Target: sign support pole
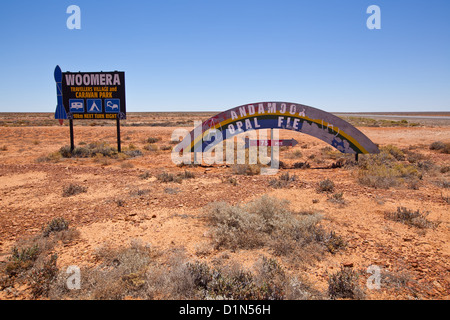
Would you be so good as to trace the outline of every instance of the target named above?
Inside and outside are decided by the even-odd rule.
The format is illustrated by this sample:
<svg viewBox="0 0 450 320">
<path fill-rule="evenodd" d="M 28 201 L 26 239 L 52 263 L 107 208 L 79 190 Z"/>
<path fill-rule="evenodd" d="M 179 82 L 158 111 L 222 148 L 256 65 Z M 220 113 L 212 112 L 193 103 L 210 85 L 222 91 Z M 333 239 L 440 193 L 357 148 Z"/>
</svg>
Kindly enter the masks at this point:
<svg viewBox="0 0 450 320">
<path fill-rule="evenodd" d="M 271 168 L 275 168 L 274 165 L 274 147 L 275 146 L 271 145 Z M 271 128 L 271 141 L 275 140 L 274 139 L 274 135 L 273 128 Z"/>
<path fill-rule="evenodd" d="M 120 154 L 121 150 L 121 144 L 120 127 L 120 120 L 117 116 L 116 120 L 117 128 L 117 139 L 118 151 Z"/>
<path fill-rule="evenodd" d="M 73 124 L 73 119 L 69 119 L 70 135 L 70 149 L 72 153 L 74 149 L 74 141 Z"/>
</svg>

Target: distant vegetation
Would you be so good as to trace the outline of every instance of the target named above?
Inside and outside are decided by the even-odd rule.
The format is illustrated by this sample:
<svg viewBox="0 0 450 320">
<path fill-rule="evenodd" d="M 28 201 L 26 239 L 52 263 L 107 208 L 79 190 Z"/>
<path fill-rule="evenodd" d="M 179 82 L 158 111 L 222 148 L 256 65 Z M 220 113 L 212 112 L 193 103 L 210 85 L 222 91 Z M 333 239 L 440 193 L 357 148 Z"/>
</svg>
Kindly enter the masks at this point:
<svg viewBox="0 0 450 320">
<path fill-rule="evenodd" d="M 409 122 L 406 120 L 401 120 L 397 121 L 393 120 L 376 119 L 361 117 L 357 117 L 351 116 L 349 117 L 341 117 L 345 120 L 351 124 L 355 126 L 379 127 L 415 127 L 420 125 L 419 123 Z"/>
</svg>

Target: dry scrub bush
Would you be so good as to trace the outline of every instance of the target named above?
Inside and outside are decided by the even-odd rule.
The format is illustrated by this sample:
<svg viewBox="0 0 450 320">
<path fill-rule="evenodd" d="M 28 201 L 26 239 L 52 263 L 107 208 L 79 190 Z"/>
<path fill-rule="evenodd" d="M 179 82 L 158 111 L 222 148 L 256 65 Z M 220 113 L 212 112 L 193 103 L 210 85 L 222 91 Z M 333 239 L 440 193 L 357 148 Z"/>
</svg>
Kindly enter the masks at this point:
<svg viewBox="0 0 450 320">
<path fill-rule="evenodd" d="M 400 222 L 404 224 L 422 229 L 429 228 L 435 228 L 441 223 L 437 222 L 432 222 L 426 219 L 429 213 L 421 213 L 420 210 L 415 211 L 408 209 L 404 207 L 398 207 L 396 212 L 389 212 L 385 213 L 385 218 L 395 221 Z"/>
<path fill-rule="evenodd" d="M 147 171 L 143 172 L 143 173 L 139 175 L 139 178 L 143 180 L 149 179 L 151 176 L 150 172 L 148 171 Z"/>
<path fill-rule="evenodd" d="M 430 149 L 433 150 L 440 151 L 441 153 L 450 154 L 450 143 L 445 143 L 441 141 L 435 141 L 437 142 L 433 142 L 430 146 Z"/>
<path fill-rule="evenodd" d="M 12 249 L 6 265 L 1 270 L 4 275 L 0 282 L 1 289 L 18 285 L 28 285 L 34 298 L 47 297 L 57 275 L 58 270 L 56 265 L 57 261 L 57 255 L 51 253 L 58 242 L 68 243 L 78 237 L 79 233 L 76 229 L 68 228 L 68 222 L 61 218 L 56 218 L 43 227 L 43 232 L 29 239 L 20 240 Z"/>
<path fill-rule="evenodd" d="M 139 197 L 144 196 L 150 193 L 151 191 L 149 189 L 145 189 L 135 188 L 137 189 L 133 189 L 129 191 L 130 196 L 135 197 Z"/>
<path fill-rule="evenodd" d="M 158 146 L 152 144 L 148 144 L 144 146 L 144 149 L 148 151 L 154 152 L 158 150 Z"/>
<path fill-rule="evenodd" d="M 396 160 L 401 161 L 405 160 L 406 157 L 405 156 L 404 152 L 399 148 L 393 145 L 387 145 L 381 148 L 383 152 L 386 152 L 393 156 Z"/>
<path fill-rule="evenodd" d="M 69 226 L 69 222 L 63 218 L 61 217 L 57 217 L 50 221 L 43 229 L 43 233 L 42 233 L 44 237 L 48 237 L 51 233 L 63 231 L 68 230 Z"/>
<path fill-rule="evenodd" d="M 320 181 L 318 185 L 317 191 L 320 192 L 333 192 L 335 188 L 335 185 L 333 181 L 327 178 L 327 179 Z"/>
<path fill-rule="evenodd" d="M 305 252 L 314 247 L 313 251 L 325 251 L 334 252 L 341 247 L 345 246 L 345 242 L 333 233 L 328 233 L 318 226 L 322 216 L 316 213 L 305 215 L 293 213 L 289 209 L 289 201 L 264 196 L 247 204 L 232 206 L 223 202 L 212 203 L 205 207 L 205 213 L 212 227 L 213 241 L 216 248 L 247 249 L 260 248 L 267 245 L 273 250 L 274 254 L 284 256 L 296 251 L 296 255 Z"/>
<path fill-rule="evenodd" d="M 139 298 L 153 298 L 148 295 L 148 284 L 146 274 L 155 257 L 154 250 L 138 241 L 131 241 L 130 247 L 121 248 L 112 248 L 108 246 L 100 248 L 96 251 L 96 258 L 101 262 L 98 267 L 89 269 L 84 267 L 80 272 L 81 278 L 81 288 L 78 290 L 68 290 L 66 286 L 67 276 L 63 271 L 59 272 L 56 280 L 50 291 L 51 298 L 56 299 L 72 298 L 79 299 L 110 300 L 124 299 L 126 297 Z"/>
<path fill-rule="evenodd" d="M 63 187 L 63 197 L 68 197 L 76 195 L 82 193 L 86 193 L 87 191 L 87 187 L 81 186 L 80 185 L 72 183 L 67 186 Z"/>
<path fill-rule="evenodd" d="M 346 202 L 343 196 L 343 192 L 337 192 L 329 196 L 327 200 L 330 202 L 343 205 L 347 203 Z"/>
<path fill-rule="evenodd" d="M 56 163 L 60 161 L 62 157 L 62 155 L 58 152 L 54 152 L 44 156 L 42 156 L 36 159 L 36 162 L 39 163 L 48 163 L 46 162 L 52 163 Z"/>
<path fill-rule="evenodd" d="M 251 300 L 296 299 L 306 299 L 321 298 L 322 294 L 306 281 L 302 279 L 290 278 L 281 265 L 277 261 L 263 257 L 257 262 L 252 270 L 247 270 L 237 263 L 212 268 L 204 262 L 186 260 L 183 250 L 175 249 L 161 260 L 161 254 L 138 242 L 133 242 L 131 246 L 123 249 L 112 249 L 107 247 L 99 250 L 96 255 L 100 263 L 95 269 L 82 269 L 81 274 L 81 281 L 82 285 L 80 290 L 67 290 L 65 283 L 67 276 L 62 271 L 50 291 L 50 297 L 56 299 L 68 298 L 83 299 L 117 299 L 132 298 L 155 299 L 218 299 Z"/>
<path fill-rule="evenodd" d="M 297 169 L 306 169 L 310 168 L 310 164 L 307 162 L 295 162 L 293 165 L 294 168 Z"/>
<path fill-rule="evenodd" d="M 420 180 L 422 175 L 416 166 L 398 161 L 396 158 L 402 158 L 401 154 L 397 154 L 397 149 L 393 148 L 389 148 L 385 149 L 381 148 L 381 152 L 378 154 L 361 157 L 358 166 L 358 181 L 363 185 L 375 188 L 390 189 L 388 188 L 398 186 L 406 182 L 407 183 L 412 180 Z"/>
<path fill-rule="evenodd" d="M 158 180 L 165 183 L 170 182 L 174 182 L 181 183 L 182 179 L 181 178 L 176 176 L 171 173 L 163 172 L 157 176 L 157 180 Z"/>
<path fill-rule="evenodd" d="M 131 158 L 144 155 L 143 153 L 132 144 L 126 149 L 122 153 L 118 153 L 117 149 L 113 147 L 109 143 L 102 141 L 98 141 L 93 143 L 85 144 L 82 146 L 75 147 L 73 151 L 70 150 L 70 146 L 64 146 L 59 149 L 60 155 L 64 158 L 99 158 L 103 157 L 114 158 L 121 160 L 125 158 Z"/>
<path fill-rule="evenodd" d="M 297 159 L 302 157 L 303 155 L 301 151 L 301 150 L 296 149 L 298 150 L 295 150 L 290 153 L 286 154 L 285 158 L 286 157 L 288 159 Z"/>
<path fill-rule="evenodd" d="M 158 180 L 165 183 L 170 182 L 174 182 L 181 183 L 183 179 L 191 179 L 195 178 L 195 174 L 185 169 L 183 173 L 180 173 L 175 176 L 174 174 L 170 173 L 164 172 L 158 175 L 157 178 Z"/>
<path fill-rule="evenodd" d="M 157 142 L 161 140 L 161 138 L 157 137 L 151 137 L 147 138 L 145 142 L 146 142 L 150 144 L 156 143 Z"/>
<path fill-rule="evenodd" d="M 288 172 L 284 173 L 279 176 L 279 179 L 273 179 L 269 180 L 269 186 L 273 187 L 274 188 L 287 188 L 291 186 L 291 182 L 294 182 L 298 180 L 298 178 L 295 174 L 291 176 Z"/>
<path fill-rule="evenodd" d="M 171 269 L 171 271 L 163 281 L 159 282 L 160 288 L 162 283 L 167 283 L 166 290 L 169 289 L 165 296 L 169 296 L 178 299 L 182 298 L 197 299 L 265 300 L 298 299 L 310 299 L 322 297 L 320 292 L 314 289 L 308 282 L 289 277 L 281 266 L 276 260 L 263 257 L 255 264 L 253 271 L 243 269 L 239 264 L 235 263 L 224 267 L 212 268 L 204 262 L 184 262 L 180 259 Z"/>
<path fill-rule="evenodd" d="M 342 267 L 339 271 L 334 274 L 330 275 L 328 282 L 328 293 L 331 299 L 336 299 L 340 298 L 347 299 L 364 299 L 364 293 L 360 287 L 358 282 L 359 278 L 359 274 L 351 268 Z"/>
<path fill-rule="evenodd" d="M 256 164 L 236 164 L 232 165 L 232 170 L 234 174 L 243 175 L 247 175 L 249 176 L 256 175 L 260 174 L 261 168 L 261 166 Z"/>
</svg>

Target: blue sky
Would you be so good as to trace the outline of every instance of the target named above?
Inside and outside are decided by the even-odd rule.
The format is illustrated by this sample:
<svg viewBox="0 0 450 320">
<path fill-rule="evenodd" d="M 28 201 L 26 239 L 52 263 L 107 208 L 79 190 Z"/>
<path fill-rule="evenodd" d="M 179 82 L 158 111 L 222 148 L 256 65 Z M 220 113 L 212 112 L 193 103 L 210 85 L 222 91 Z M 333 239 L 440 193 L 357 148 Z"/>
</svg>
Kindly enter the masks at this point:
<svg viewBox="0 0 450 320">
<path fill-rule="evenodd" d="M 123 1 L 111 0 L 81 1 L 14 1 L 2 1 L 0 16 L 0 112 L 55 112 L 56 92 L 53 71 L 57 64 L 65 71 L 125 71 L 127 103 L 127 111 L 222 111 L 242 104 L 264 101 L 286 101 L 304 104 L 332 112 L 399 111 L 450 111 L 450 0 L 417 0 L 348 0 L 344 1 L 324 0 L 177 0 Z M 381 8 L 381 30 L 370 30 L 366 27 L 367 7 L 374 4 Z M 79 5 L 81 12 L 81 30 L 69 30 L 66 25 L 68 5 Z"/>
</svg>

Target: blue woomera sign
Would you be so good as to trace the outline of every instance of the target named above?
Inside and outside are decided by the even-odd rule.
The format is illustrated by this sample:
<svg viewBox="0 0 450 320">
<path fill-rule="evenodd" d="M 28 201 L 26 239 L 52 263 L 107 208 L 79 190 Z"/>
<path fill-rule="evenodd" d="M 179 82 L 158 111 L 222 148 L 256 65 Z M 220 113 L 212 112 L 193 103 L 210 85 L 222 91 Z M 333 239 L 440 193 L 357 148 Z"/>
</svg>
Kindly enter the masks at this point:
<svg viewBox="0 0 450 320">
<path fill-rule="evenodd" d="M 55 114 L 55 119 L 126 119 L 125 85 L 125 76 L 124 72 L 115 71 L 109 72 L 80 72 L 76 73 L 68 72 L 62 72 L 58 65 L 55 70 L 55 80 L 57 85 L 58 103 L 57 110 Z M 64 118 L 63 110 L 67 114 Z"/>
</svg>

